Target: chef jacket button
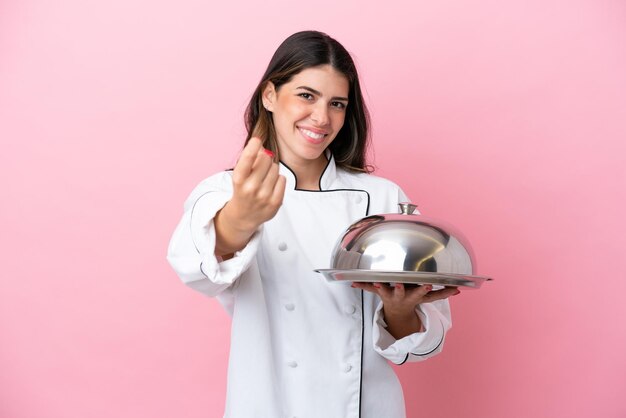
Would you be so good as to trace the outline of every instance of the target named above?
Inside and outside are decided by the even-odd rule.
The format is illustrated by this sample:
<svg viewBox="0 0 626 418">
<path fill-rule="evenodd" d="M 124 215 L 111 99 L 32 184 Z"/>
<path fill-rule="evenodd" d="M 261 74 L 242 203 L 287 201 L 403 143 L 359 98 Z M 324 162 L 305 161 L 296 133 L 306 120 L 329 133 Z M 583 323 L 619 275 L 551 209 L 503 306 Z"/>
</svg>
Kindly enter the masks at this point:
<svg viewBox="0 0 626 418">
<path fill-rule="evenodd" d="M 291 368 L 296 368 L 298 364 L 296 364 L 298 363 L 294 361 L 290 361 L 286 364 Z"/>
<path fill-rule="evenodd" d="M 287 244 L 283 242 L 280 242 L 278 245 L 278 249 L 281 251 L 286 251 L 287 249 Z"/>
<path fill-rule="evenodd" d="M 288 303 L 284 305 L 284 306 L 287 311 L 293 311 L 295 309 L 295 305 L 292 303 Z"/>
<path fill-rule="evenodd" d="M 344 307 L 344 311 L 345 313 L 350 315 L 355 313 L 356 309 L 354 305 L 347 305 Z"/>
<path fill-rule="evenodd" d="M 343 371 L 347 373 L 351 371 L 352 367 L 350 364 L 345 364 L 343 368 Z"/>
<path fill-rule="evenodd" d="M 362 202 L 362 197 L 359 195 L 357 195 L 355 199 L 355 202 L 358 204 Z"/>
</svg>

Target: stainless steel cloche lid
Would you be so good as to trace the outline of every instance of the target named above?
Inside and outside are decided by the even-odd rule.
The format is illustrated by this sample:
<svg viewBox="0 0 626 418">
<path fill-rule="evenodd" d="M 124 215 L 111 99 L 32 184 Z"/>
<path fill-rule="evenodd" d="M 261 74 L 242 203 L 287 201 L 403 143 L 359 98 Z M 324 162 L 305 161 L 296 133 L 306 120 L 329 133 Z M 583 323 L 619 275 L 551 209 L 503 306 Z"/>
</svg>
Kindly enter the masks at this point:
<svg viewBox="0 0 626 418">
<path fill-rule="evenodd" d="M 339 239 L 332 252 L 331 269 L 317 271 L 334 280 L 357 280 L 359 276 L 365 281 L 383 281 L 385 274 L 395 282 L 427 283 L 476 287 L 489 278 L 474 275 L 476 271 L 476 262 L 471 246 L 465 237 L 455 228 L 443 222 L 422 216 L 413 214 L 417 206 L 407 202 L 399 204 L 400 213 L 375 215 L 366 217 L 352 224 Z M 367 279 L 368 274 L 371 280 Z"/>
</svg>

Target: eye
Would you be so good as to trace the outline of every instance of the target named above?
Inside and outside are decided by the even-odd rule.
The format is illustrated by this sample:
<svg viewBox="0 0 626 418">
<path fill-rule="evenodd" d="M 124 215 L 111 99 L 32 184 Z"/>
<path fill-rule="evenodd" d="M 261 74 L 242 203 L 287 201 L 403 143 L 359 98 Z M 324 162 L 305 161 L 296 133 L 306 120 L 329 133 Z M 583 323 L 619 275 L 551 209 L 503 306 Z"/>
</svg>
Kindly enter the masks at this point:
<svg viewBox="0 0 626 418">
<path fill-rule="evenodd" d="M 343 102 L 336 101 L 331 103 L 331 106 L 336 107 L 338 109 L 344 109 L 346 108 L 346 104 Z"/>
<path fill-rule="evenodd" d="M 307 100 L 311 100 L 313 97 L 313 95 L 309 93 L 299 93 L 298 96 L 302 97 Z"/>
</svg>

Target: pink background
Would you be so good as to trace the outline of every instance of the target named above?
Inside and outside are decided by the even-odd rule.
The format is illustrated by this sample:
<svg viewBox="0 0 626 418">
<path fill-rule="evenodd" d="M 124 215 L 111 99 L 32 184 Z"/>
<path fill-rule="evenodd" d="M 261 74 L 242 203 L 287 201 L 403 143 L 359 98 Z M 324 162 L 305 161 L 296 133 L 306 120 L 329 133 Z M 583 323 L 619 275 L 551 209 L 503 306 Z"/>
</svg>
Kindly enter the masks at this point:
<svg viewBox="0 0 626 418">
<path fill-rule="evenodd" d="M 1 418 L 220 417 L 223 410 L 230 321 L 215 300 L 202 297 L 181 284 L 165 260 L 166 247 L 189 191 L 203 178 L 234 163 L 243 138 L 242 112 L 274 49 L 289 33 L 312 28 L 327 32 L 345 44 L 355 57 L 373 116 L 377 173 L 400 183 L 425 214 L 444 219 L 460 228 L 472 241 L 481 273 L 498 279 L 477 291 L 466 291 L 452 300 L 454 325 L 443 353 L 428 362 L 399 367 L 410 417 L 520 418 L 525 417 L 626 417 L 626 350 L 624 257 L 626 224 L 622 215 L 626 186 L 626 3 L 615 0 L 558 0 L 394 2 L 319 1 L 300 6 L 290 1 L 239 2 L 117 0 L 105 1 L 66 0 L 57 2 L 26 0 L 0 3 L 0 159 L 2 272 L 0 276 L 0 414 Z"/>
</svg>

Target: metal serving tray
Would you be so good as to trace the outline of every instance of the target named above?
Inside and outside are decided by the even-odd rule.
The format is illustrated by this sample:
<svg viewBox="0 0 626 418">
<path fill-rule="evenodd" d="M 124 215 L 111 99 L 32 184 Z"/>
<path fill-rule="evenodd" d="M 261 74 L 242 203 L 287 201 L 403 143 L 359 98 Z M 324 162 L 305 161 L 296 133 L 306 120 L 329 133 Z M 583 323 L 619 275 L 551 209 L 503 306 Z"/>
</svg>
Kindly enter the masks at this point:
<svg viewBox="0 0 626 418">
<path fill-rule="evenodd" d="M 399 283 L 419 285 L 426 284 L 454 287 L 464 287 L 477 289 L 481 287 L 482 282 L 494 280 L 488 277 L 456 274 L 449 274 L 425 272 L 387 271 L 354 269 L 317 269 L 313 271 L 320 273 L 330 282 L 340 282 L 344 281 L 353 282 L 364 282 Z"/>
</svg>

